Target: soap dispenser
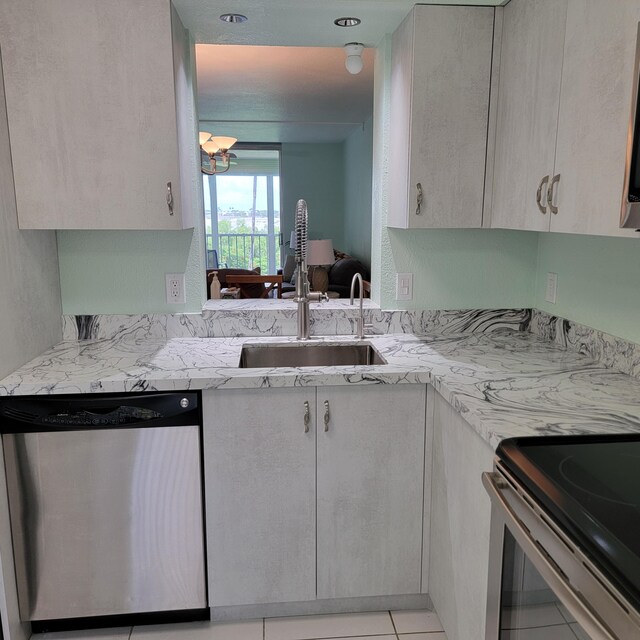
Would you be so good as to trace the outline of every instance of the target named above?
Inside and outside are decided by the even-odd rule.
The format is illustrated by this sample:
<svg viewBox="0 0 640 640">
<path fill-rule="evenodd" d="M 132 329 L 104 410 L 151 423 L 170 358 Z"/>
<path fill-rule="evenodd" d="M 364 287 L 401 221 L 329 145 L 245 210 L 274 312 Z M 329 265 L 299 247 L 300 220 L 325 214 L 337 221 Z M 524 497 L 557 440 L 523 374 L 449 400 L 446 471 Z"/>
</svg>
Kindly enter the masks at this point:
<svg viewBox="0 0 640 640">
<path fill-rule="evenodd" d="M 221 298 L 221 285 L 218 279 L 217 275 L 217 271 L 213 271 L 213 277 L 210 284 L 210 299 L 216 300 Z"/>
</svg>

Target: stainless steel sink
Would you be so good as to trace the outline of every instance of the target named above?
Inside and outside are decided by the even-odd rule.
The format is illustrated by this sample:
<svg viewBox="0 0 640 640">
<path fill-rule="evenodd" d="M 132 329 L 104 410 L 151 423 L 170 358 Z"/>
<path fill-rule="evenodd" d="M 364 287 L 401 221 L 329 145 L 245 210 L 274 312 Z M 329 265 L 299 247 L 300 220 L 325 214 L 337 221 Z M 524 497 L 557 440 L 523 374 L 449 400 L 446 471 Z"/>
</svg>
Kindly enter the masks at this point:
<svg viewBox="0 0 640 640">
<path fill-rule="evenodd" d="M 371 344 L 346 344 L 342 345 L 334 344 L 306 344 L 302 345 L 294 344 L 284 345 L 246 345 L 242 348 L 239 367 L 244 368 L 304 367 L 366 365 L 373 365 L 388 364 L 385 360 Z"/>
</svg>

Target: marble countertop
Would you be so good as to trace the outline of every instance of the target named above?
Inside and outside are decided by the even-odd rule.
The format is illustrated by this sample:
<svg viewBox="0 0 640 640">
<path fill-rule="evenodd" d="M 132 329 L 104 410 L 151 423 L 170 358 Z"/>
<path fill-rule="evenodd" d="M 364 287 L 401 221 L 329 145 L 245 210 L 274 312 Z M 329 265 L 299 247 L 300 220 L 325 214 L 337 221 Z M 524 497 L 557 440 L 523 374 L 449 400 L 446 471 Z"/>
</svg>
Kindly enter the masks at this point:
<svg viewBox="0 0 640 640">
<path fill-rule="evenodd" d="M 613 432 L 640 432 L 640 380 L 604 367 L 592 359 L 541 340 L 529 333 L 502 329 L 485 334 L 415 336 L 410 334 L 371 336 L 366 339 L 387 359 L 388 365 L 262 369 L 239 369 L 238 365 L 242 344 L 295 343 L 295 338 L 176 338 L 167 340 L 125 337 L 120 339 L 63 342 L 0 381 L 0 395 L 18 395 L 230 388 L 254 388 L 358 384 L 431 383 L 493 448 L 505 437 Z M 315 338 L 307 344 L 317 343 L 354 342 L 352 336 Z"/>
</svg>

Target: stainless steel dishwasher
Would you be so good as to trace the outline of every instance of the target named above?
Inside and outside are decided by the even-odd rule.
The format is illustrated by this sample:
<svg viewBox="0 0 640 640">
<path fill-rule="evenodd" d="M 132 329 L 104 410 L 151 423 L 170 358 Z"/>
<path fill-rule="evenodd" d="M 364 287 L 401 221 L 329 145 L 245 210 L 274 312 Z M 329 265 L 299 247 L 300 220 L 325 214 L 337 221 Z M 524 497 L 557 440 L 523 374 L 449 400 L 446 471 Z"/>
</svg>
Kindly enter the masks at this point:
<svg viewBox="0 0 640 640">
<path fill-rule="evenodd" d="M 165 612 L 203 611 L 207 608 L 200 439 L 201 411 L 197 392 L 112 395 L 9 397 L 0 400 L 0 422 L 5 462 L 21 619 L 41 624 L 39 630 L 50 629 L 46 622 L 67 619 L 89 620 L 108 616 L 107 625 L 116 616 Z"/>
</svg>

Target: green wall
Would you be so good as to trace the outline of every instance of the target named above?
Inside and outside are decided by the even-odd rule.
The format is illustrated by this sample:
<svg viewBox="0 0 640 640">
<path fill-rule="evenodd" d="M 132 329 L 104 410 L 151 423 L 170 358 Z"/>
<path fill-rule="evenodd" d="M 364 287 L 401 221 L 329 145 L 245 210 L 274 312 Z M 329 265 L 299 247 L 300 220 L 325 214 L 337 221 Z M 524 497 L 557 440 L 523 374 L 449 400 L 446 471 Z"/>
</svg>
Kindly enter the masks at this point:
<svg viewBox="0 0 640 640">
<path fill-rule="evenodd" d="M 371 117 L 363 126 L 352 133 L 344 142 L 344 173 L 345 177 L 343 235 L 344 241 L 343 251 L 357 258 L 370 269 L 371 243 L 372 202 L 372 163 L 373 141 L 373 122 Z"/>
<path fill-rule="evenodd" d="M 344 245 L 343 230 L 344 208 L 344 187 L 345 183 L 343 149 L 343 143 L 334 144 L 283 144 L 281 159 L 281 185 L 282 194 L 281 227 L 284 242 L 288 241 L 293 230 L 296 204 L 299 199 L 306 199 L 309 215 L 309 239 L 332 239 L 335 248 L 342 249 Z"/>
<path fill-rule="evenodd" d="M 385 229 L 383 233 L 381 283 L 381 307 L 388 308 L 432 309 L 499 308 L 518 308 L 530 306 L 534 291 L 537 250 L 537 233 L 497 230 L 407 230 Z M 395 301 L 395 276 L 397 272 L 413 272 L 413 300 L 409 302 Z"/>
<path fill-rule="evenodd" d="M 204 289 L 203 279 L 204 275 L 201 230 L 179 231 L 57 231 L 63 313 L 71 314 L 119 313 L 123 314 L 152 313 L 198 312 L 202 309 Z M 165 273 L 185 272 L 186 305 L 167 304 L 165 294 Z"/>
<path fill-rule="evenodd" d="M 539 245 L 535 292 L 533 306 L 548 312 L 636 342 L 640 342 L 640 238 L 618 238 L 557 234 L 539 234 Z M 556 305 L 545 302 L 546 272 L 558 273 L 557 298 Z"/>
</svg>

